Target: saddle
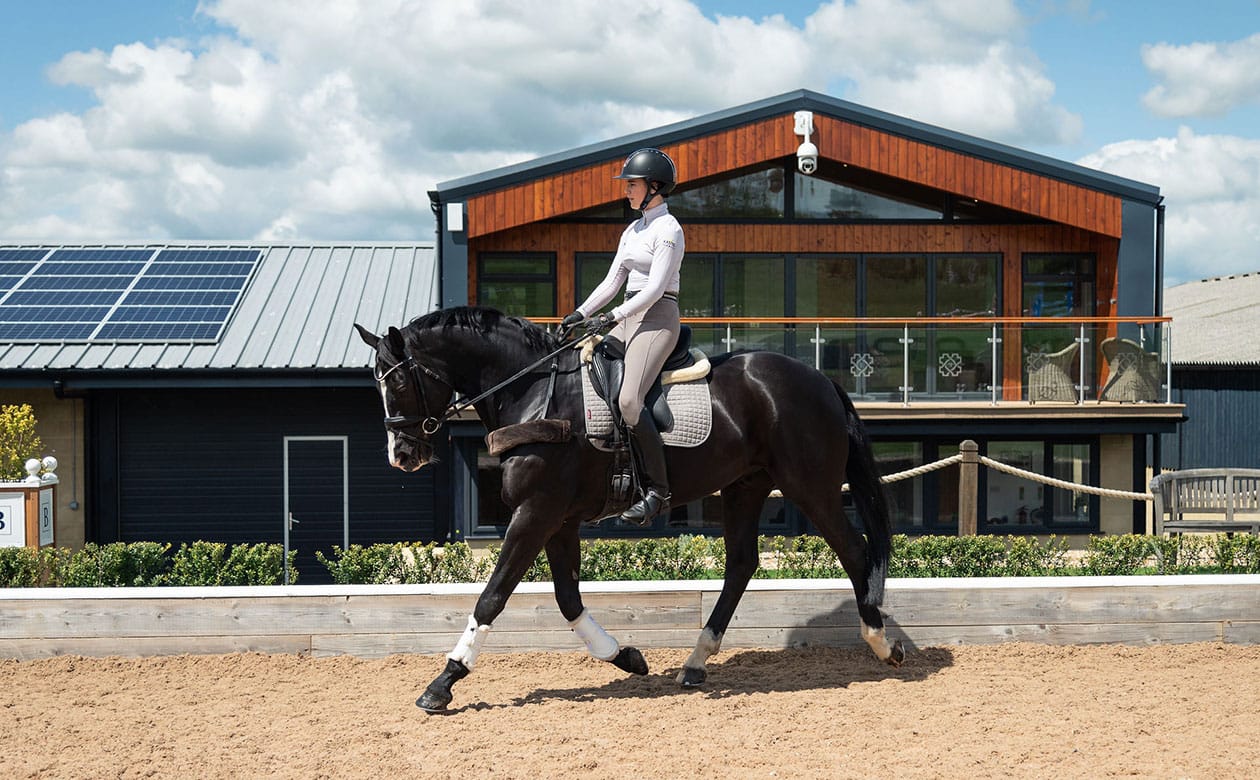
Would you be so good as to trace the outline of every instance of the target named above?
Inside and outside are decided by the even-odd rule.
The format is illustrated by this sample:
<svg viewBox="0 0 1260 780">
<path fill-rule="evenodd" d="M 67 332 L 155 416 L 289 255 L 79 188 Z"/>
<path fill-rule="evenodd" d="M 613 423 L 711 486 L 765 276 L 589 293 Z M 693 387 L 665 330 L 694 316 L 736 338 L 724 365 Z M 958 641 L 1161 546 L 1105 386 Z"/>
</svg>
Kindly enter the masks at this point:
<svg viewBox="0 0 1260 780">
<path fill-rule="evenodd" d="M 595 346 L 591 358 L 591 370 L 592 384 L 596 392 L 608 405 L 618 428 L 623 424 L 617 400 L 624 380 L 625 345 L 619 339 L 608 337 Z M 658 374 L 645 397 L 645 406 L 650 409 L 659 431 L 665 432 L 673 429 L 674 419 L 663 392 L 662 374 Z M 691 327 L 685 324 L 680 326 L 677 342 L 664 364 L 662 373 L 676 371 L 693 366 L 697 361 L 691 349 Z"/>
</svg>

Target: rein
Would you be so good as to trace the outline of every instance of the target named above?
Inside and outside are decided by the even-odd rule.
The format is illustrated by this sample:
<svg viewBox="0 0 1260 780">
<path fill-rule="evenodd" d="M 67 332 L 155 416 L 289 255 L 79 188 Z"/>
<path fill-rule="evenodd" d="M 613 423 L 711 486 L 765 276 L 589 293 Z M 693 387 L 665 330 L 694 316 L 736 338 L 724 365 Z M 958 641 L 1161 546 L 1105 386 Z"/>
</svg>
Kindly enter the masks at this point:
<svg viewBox="0 0 1260 780">
<path fill-rule="evenodd" d="M 581 338 L 563 345 L 473 398 L 453 401 L 439 416 L 390 416 L 384 418 L 385 427 L 396 435 L 415 440 L 413 436 L 399 429 L 419 424 L 424 435 L 431 436 L 446 422 L 456 415 L 509 385 L 561 353 L 595 336 L 597 332 L 592 331 Z M 423 384 L 419 374 L 423 374 L 455 391 L 454 386 L 436 372 L 421 363 L 412 354 L 376 377 L 376 382 L 382 382 L 389 374 L 406 367 L 412 380 L 419 389 L 422 410 L 428 411 L 428 406 Z M 551 372 L 546 398 L 543 403 L 544 417 L 554 390 L 558 362 L 553 362 L 550 368 Z"/>
</svg>

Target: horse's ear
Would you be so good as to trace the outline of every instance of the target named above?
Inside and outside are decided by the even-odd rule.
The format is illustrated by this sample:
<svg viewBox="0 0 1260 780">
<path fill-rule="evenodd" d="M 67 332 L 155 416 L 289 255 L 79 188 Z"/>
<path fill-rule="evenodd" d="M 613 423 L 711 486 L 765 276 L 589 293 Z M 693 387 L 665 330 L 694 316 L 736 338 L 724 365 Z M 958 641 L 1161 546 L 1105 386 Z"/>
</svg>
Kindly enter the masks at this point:
<svg viewBox="0 0 1260 780">
<path fill-rule="evenodd" d="M 360 337 L 369 347 L 375 349 L 380 341 L 380 337 L 356 323 L 355 322 L 354 327 L 357 330 Z"/>
<path fill-rule="evenodd" d="M 405 345 L 403 337 L 400 331 L 396 327 L 390 326 L 386 335 L 393 352 L 397 354 L 405 354 Z"/>
</svg>

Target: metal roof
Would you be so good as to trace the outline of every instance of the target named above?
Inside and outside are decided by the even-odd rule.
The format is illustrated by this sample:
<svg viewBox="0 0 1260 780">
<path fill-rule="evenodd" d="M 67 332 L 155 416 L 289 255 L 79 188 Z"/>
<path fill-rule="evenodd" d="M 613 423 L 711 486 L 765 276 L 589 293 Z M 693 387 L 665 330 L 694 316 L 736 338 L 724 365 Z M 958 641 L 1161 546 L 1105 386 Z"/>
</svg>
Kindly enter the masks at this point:
<svg viewBox="0 0 1260 780">
<path fill-rule="evenodd" d="M 1002 144 L 967 135 L 877 110 L 808 90 L 802 89 L 673 124 L 474 175 L 440 183 L 430 196 L 437 202 L 448 202 L 495 189 L 609 160 L 647 144 L 664 145 L 683 141 L 762 119 L 800 110 L 808 110 L 849 122 L 1083 186 L 1149 205 L 1156 205 L 1162 200 L 1158 187 Z"/>
<path fill-rule="evenodd" d="M 1237 275 L 1209 278 L 1168 288 L 1164 294 L 1164 314 L 1172 318 L 1172 361 L 1174 365 L 1199 366 L 1219 365 L 1224 366 L 1260 365 L 1260 339 L 1256 339 L 1256 329 L 1260 322 L 1260 271 Z"/>
<path fill-rule="evenodd" d="M 399 325 L 438 307 L 439 275 L 437 255 L 433 243 L 327 243 L 291 244 L 206 242 L 197 243 L 92 245 L 86 248 L 132 248 L 136 247 L 254 249 L 263 251 L 259 264 L 238 308 L 216 343 L 0 343 L 0 371 L 34 373 L 65 371 L 116 372 L 197 372 L 223 370 L 300 371 L 367 368 L 372 355 L 351 327 L 355 321 L 379 333 L 390 325 Z M 42 244 L 29 247 L 61 248 Z M 26 248 L 5 244 L 1 248 Z"/>
</svg>

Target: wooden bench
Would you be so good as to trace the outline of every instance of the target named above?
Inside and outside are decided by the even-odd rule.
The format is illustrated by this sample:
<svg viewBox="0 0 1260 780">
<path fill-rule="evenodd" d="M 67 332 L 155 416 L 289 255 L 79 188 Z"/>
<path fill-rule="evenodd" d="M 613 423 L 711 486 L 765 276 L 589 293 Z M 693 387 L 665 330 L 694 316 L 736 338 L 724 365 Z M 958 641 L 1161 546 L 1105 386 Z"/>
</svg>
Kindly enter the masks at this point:
<svg viewBox="0 0 1260 780">
<path fill-rule="evenodd" d="M 1260 469 L 1191 469 L 1162 473 L 1151 480 L 1150 490 L 1154 498 L 1154 519 L 1156 535 L 1194 531 L 1236 532 L 1244 531 L 1260 536 Z"/>
</svg>

